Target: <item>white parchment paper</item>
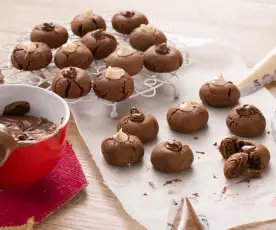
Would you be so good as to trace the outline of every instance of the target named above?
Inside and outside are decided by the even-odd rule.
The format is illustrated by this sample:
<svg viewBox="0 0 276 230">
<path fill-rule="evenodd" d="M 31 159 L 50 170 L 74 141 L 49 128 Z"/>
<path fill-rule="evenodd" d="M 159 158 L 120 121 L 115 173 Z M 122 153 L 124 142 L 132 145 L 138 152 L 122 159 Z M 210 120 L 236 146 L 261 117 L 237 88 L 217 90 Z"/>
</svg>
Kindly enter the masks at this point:
<svg viewBox="0 0 276 230">
<path fill-rule="evenodd" d="M 185 44 L 193 63 L 190 67 L 183 67 L 180 72 L 180 83 L 181 95 L 179 101 L 173 98 L 171 86 L 167 86 L 158 90 L 156 97 L 147 99 L 139 97 L 121 104 L 118 109 L 120 116 L 126 115 L 131 107 L 135 106 L 144 112 L 153 114 L 158 120 L 160 127 L 158 139 L 145 145 L 145 154 L 143 163 L 127 168 L 118 168 L 107 165 L 102 156 L 101 149 L 101 143 L 103 139 L 114 134 L 116 130 L 116 121 L 109 117 L 110 109 L 95 98 L 93 101 L 79 103 L 72 106 L 72 111 L 80 132 L 101 172 L 106 184 L 118 197 L 127 213 L 148 229 L 155 230 L 166 229 L 168 213 L 173 198 L 187 196 L 192 198 L 193 205 L 197 213 L 206 216 L 209 222 L 211 230 L 223 230 L 241 224 L 275 218 L 276 214 L 272 200 L 276 194 L 276 188 L 273 184 L 276 180 L 275 145 L 272 135 L 266 132 L 261 137 L 254 139 L 268 146 L 272 156 L 270 166 L 265 172 L 262 179 L 253 180 L 249 183 L 242 183 L 236 184 L 237 180 L 227 181 L 223 174 L 223 161 L 217 149 L 213 144 L 230 135 L 225 123 L 229 109 L 216 109 L 207 107 L 210 117 L 207 128 L 194 134 L 179 134 L 170 130 L 167 124 L 166 117 L 167 110 L 171 105 L 183 100 L 199 100 L 198 92 L 201 85 L 205 82 L 212 79 L 222 72 L 225 78 L 235 82 L 246 74 L 247 70 L 244 64 L 230 49 L 215 41 L 177 37 L 178 45 Z M 164 141 L 174 139 L 182 141 L 188 144 L 194 152 L 195 158 L 192 169 L 180 174 L 168 175 L 155 171 L 152 167 L 149 159 L 153 148 L 159 141 Z M 241 103 L 255 104 L 267 116 L 267 131 L 271 129 L 269 119 L 274 107 L 274 99 L 266 90 L 261 90 L 252 95 L 241 99 Z M 163 186 L 165 182 L 174 179 L 180 179 L 184 181 Z M 148 184 L 148 180 L 152 180 L 155 186 L 154 188 Z M 231 186 L 223 194 L 223 186 Z M 206 154 L 196 153 L 197 150 Z M 193 136 L 199 137 L 196 141 Z"/>
</svg>

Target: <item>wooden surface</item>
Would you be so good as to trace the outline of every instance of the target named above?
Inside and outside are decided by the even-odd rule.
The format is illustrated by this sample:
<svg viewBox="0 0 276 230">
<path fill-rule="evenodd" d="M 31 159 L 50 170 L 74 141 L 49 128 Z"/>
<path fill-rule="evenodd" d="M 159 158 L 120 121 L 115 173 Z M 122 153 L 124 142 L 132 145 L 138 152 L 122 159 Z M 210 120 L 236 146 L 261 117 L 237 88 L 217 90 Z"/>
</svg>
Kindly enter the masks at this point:
<svg viewBox="0 0 276 230">
<path fill-rule="evenodd" d="M 36 24 L 49 20 L 64 21 L 70 21 L 77 13 L 81 12 L 86 8 L 93 8 L 94 12 L 104 15 L 109 15 L 121 10 L 134 9 L 144 12 L 149 18 L 151 23 L 163 30 L 182 34 L 186 36 L 205 37 L 212 37 L 221 41 L 235 49 L 250 68 L 276 44 L 276 22 L 275 18 L 276 12 L 276 0 L 194 0 L 158 0 L 141 0 L 137 1 L 125 0 L 92 0 L 88 1 L 80 0 L 26 0 L 22 1 L 14 0 L 0 0 L 1 13 L 0 30 L 0 44 L 13 43 L 16 39 L 17 34 L 32 28 Z M 101 176 L 79 133 L 73 120 L 71 120 L 68 138 L 73 145 L 90 184 L 85 190 L 43 223 L 37 226 L 36 229 L 51 230 L 81 229 L 96 230 L 120 230 L 124 229 L 139 230 L 144 229 L 126 215 L 121 205 L 113 194 L 104 184 Z"/>
</svg>

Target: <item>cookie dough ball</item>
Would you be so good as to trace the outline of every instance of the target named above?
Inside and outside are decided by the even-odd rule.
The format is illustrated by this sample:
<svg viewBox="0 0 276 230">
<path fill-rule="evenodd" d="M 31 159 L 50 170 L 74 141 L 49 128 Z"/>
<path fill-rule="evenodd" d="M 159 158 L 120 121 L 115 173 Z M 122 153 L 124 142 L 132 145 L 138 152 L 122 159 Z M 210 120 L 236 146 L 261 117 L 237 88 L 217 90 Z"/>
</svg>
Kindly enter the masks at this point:
<svg viewBox="0 0 276 230">
<path fill-rule="evenodd" d="M 52 85 L 52 89 L 55 93 L 64 98 L 75 98 L 82 97 L 86 95 L 90 92 L 92 86 L 91 81 L 88 75 L 88 72 L 79 68 L 75 67 L 67 67 L 57 72 L 55 77 L 53 80 Z"/>
<path fill-rule="evenodd" d="M 173 140 L 171 141 L 163 142 L 157 145 L 153 150 L 151 154 L 151 162 L 154 167 L 155 168 L 162 172 L 167 173 L 177 173 L 182 171 L 188 168 L 192 165 L 194 158 L 193 153 L 189 146 L 183 143 L 178 141 Z"/>
<path fill-rule="evenodd" d="M 52 59 L 52 54 L 51 50 L 46 44 L 39 42 L 24 42 L 26 43 L 19 44 L 15 47 L 11 55 L 11 62 L 12 64 L 16 69 L 28 71 L 39 70 L 48 66 L 50 63 Z"/>
<path fill-rule="evenodd" d="M 54 60 L 56 66 L 61 69 L 72 66 L 74 67 L 78 67 L 82 69 L 86 69 L 89 67 L 93 60 L 93 56 L 89 49 L 83 44 L 78 42 L 74 43 L 67 43 L 63 45 L 57 51 L 55 55 Z"/>
<path fill-rule="evenodd" d="M 240 97 L 240 92 L 236 85 L 229 81 L 226 81 L 220 73 L 219 77 L 212 81 L 205 83 L 200 89 L 200 90 L 199 94 L 201 99 L 204 103 L 213 107 L 227 107 L 232 106 L 238 104 Z"/>
<path fill-rule="evenodd" d="M 108 67 L 108 68 L 96 77 L 93 84 L 93 89 L 95 93 L 98 97 L 109 101 L 116 102 L 124 100 L 129 97 L 130 97 L 134 90 L 134 82 L 131 76 L 126 72 L 123 69 L 115 67 Z"/>
<path fill-rule="evenodd" d="M 75 16 L 72 22 L 71 23 L 71 29 L 74 34 L 81 37 L 85 35 L 87 33 L 94 30 L 101 29 L 106 30 L 106 25 L 105 21 L 101 16 L 94 14 L 92 10 L 91 9 L 87 9 L 85 12 L 79 15 Z"/>
<path fill-rule="evenodd" d="M 139 12 L 135 11 L 123 11 L 125 12 L 121 12 L 114 15 L 112 19 L 112 25 L 115 30 L 120 33 L 125 34 L 130 34 L 133 30 L 137 28 L 142 24 L 148 24 L 148 20 L 145 15 Z"/>
<path fill-rule="evenodd" d="M 232 137 L 228 137 L 222 140 L 219 146 L 219 150 L 221 154 L 224 159 L 227 159 L 232 155 L 236 153 L 240 152 L 242 145 L 239 141 L 237 137 L 235 136 L 230 136 Z"/>
<path fill-rule="evenodd" d="M 101 147 L 103 155 L 107 163 L 112 165 L 119 166 L 126 166 L 131 165 L 137 163 L 141 161 L 144 155 L 144 147 L 139 138 L 135 136 L 129 135 L 120 130 L 119 132 L 112 137 L 106 138 L 102 143 Z"/>
<path fill-rule="evenodd" d="M 136 75 L 137 74 L 142 70 L 143 66 L 143 55 L 142 53 L 131 48 L 130 46 L 126 45 L 121 45 L 118 50 L 109 55 L 106 59 L 106 66 L 117 67 L 124 69 L 124 70 L 132 76 Z"/>
<path fill-rule="evenodd" d="M 235 135 L 243 137 L 254 137 L 259 135 L 264 131 L 266 126 L 266 122 L 265 118 L 259 109 L 252 105 L 246 105 L 240 105 L 231 110 L 227 117 L 226 122 L 227 126 L 231 132 Z"/>
<path fill-rule="evenodd" d="M 161 72 L 159 73 L 166 72 L 173 72 L 177 70 L 182 66 L 183 62 L 183 58 L 181 52 L 175 48 L 164 43 L 161 44 L 156 46 L 154 46 L 150 47 L 144 54 L 144 66 L 149 70 L 155 72 Z"/>
<path fill-rule="evenodd" d="M 152 25 L 148 24 L 149 25 L 141 24 L 139 28 L 135 29 L 130 35 L 129 41 L 132 47 L 140 51 L 145 51 L 150 47 L 154 45 L 158 45 L 164 43 L 168 42 L 167 41 L 165 34 L 161 31 L 157 29 Z"/>
<path fill-rule="evenodd" d="M 131 135 L 137 136 L 143 143 L 150 141 L 156 138 L 159 131 L 159 126 L 157 121 L 155 117 L 149 114 L 144 114 L 134 107 L 130 111 L 130 115 L 124 117 L 119 120 L 117 124 L 117 128 L 118 132 L 121 129 L 125 132 Z"/>
<path fill-rule="evenodd" d="M 196 102 L 191 101 L 187 101 L 173 106 L 168 110 L 167 115 L 167 120 L 169 125 L 171 129 L 177 132 L 184 133 L 189 133 L 197 131 L 201 129 L 206 126 L 208 121 L 209 117 L 208 111 L 200 104 Z"/>
<path fill-rule="evenodd" d="M 109 55 L 116 50 L 117 42 L 115 37 L 111 34 L 107 32 L 102 29 L 99 29 L 88 33 L 81 39 L 82 43 L 88 47 L 91 52 L 92 52 L 95 59 L 101 59 L 105 58 Z"/>
<path fill-rule="evenodd" d="M 56 23 L 43 23 L 34 27 L 30 35 L 30 40 L 33 42 L 42 42 L 46 44 L 51 48 L 57 48 L 67 42 L 69 36 L 67 31 L 66 28 Z"/>
<path fill-rule="evenodd" d="M 229 179 L 238 177 L 246 170 L 247 166 L 248 158 L 248 154 L 246 153 L 237 153 L 232 155 L 225 161 L 224 166 L 224 173 L 225 177 Z"/>
</svg>

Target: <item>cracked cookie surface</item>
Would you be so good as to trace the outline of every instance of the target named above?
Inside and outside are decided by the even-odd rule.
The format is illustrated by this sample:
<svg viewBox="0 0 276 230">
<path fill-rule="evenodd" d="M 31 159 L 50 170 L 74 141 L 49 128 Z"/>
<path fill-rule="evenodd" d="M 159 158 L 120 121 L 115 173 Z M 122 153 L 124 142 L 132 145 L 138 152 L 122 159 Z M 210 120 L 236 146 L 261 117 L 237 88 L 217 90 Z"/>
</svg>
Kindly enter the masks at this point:
<svg viewBox="0 0 276 230">
<path fill-rule="evenodd" d="M 182 142 L 181 142 L 173 140 L 172 141 L 168 141 L 160 143 L 156 145 L 151 154 L 151 162 L 154 167 L 155 168 L 162 172 L 167 173 L 177 173 L 182 171 L 188 168 L 192 165 L 194 158 L 193 153 L 189 146 Z"/>
<path fill-rule="evenodd" d="M 252 105 L 239 105 L 230 111 L 226 120 L 227 127 L 228 127 L 231 132 L 235 135 L 243 137 L 254 137 L 259 135 L 264 131 L 266 126 L 266 122 L 265 118 L 262 113 L 259 109 Z"/>
</svg>

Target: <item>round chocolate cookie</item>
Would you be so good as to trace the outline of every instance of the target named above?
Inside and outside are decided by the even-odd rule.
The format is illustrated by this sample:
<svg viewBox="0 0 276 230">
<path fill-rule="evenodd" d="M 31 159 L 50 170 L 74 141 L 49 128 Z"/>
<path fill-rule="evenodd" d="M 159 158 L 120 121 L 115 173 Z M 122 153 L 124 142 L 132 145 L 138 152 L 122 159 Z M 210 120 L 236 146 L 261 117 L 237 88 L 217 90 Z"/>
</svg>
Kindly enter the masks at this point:
<svg viewBox="0 0 276 230">
<path fill-rule="evenodd" d="M 90 91 L 92 86 L 91 81 L 88 75 L 88 72 L 79 68 L 75 67 L 67 67 L 57 72 L 55 77 L 53 80 L 52 85 L 52 89 L 55 93 L 64 98 L 76 98 L 81 97 L 87 95 Z"/>
<path fill-rule="evenodd" d="M 100 16 L 93 13 L 91 9 L 87 9 L 85 12 L 79 15 L 75 16 L 72 22 L 71 23 L 71 29 L 74 34 L 81 37 L 85 35 L 87 33 L 94 30 L 101 29 L 105 30 L 106 28 L 106 24 L 104 19 Z"/>
<path fill-rule="evenodd" d="M 170 108 L 169 109 L 167 113 L 167 120 L 169 125 L 172 130 L 182 133 L 189 133 L 197 131 L 201 129 L 206 126 L 208 121 L 209 117 L 208 111 L 200 104 L 196 102 L 187 102 L 189 101 L 179 104 L 175 105 Z"/>
<path fill-rule="evenodd" d="M 142 24 L 148 24 L 148 20 L 145 15 L 139 12 L 135 11 L 123 11 L 125 12 L 121 12 L 114 15 L 112 19 L 112 25 L 115 30 L 120 33 L 125 34 L 130 34 L 133 30 L 137 28 Z"/>
<path fill-rule="evenodd" d="M 61 69 L 72 66 L 74 67 L 78 67 L 82 69 L 86 69 L 89 67 L 93 60 L 93 56 L 89 49 L 83 44 L 79 42 L 75 42 L 77 43 L 67 43 L 63 45 L 57 51 L 55 55 L 54 60 L 56 66 Z"/>
<path fill-rule="evenodd" d="M 238 88 L 232 82 L 224 80 L 222 76 L 222 74 L 220 74 L 218 78 L 213 81 L 208 82 L 203 85 L 200 89 L 199 94 L 202 101 L 206 104 L 215 107 L 227 107 L 232 106 L 238 104 L 240 97 L 240 92 Z"/>
<path fill-rule="evenodd" d="M 146 24 L 141 24 L 140 27 L 136 28 L 135 30 L 131 32 L 130 36 L 129 41 L 132 47 L 140 51 L 145 51 L 150 47 L 154 45 L 158 45 L 164 43 L 168 42 L 167 41 L 165 34 L 161 31 L 149 24 L 145 25 Z"/>
<path fill-rule="evenodd" d="M 266 122 L 265 118 L 259 109 L 252 105 L 239 105 L 230 111 L 226 120 L 227 127 L 228 127 L 231 132 L 235 135 L 243 137 L 254 137 L 259 135 L 264 131 L 266 126 Z"/>
<path fill-rule="evenodd" d="M 142 70 L 143 66 L 143 54 L 140 52 L 133 49 L 129 46 L 127 45 L 123 45 L 117 50 L 111 54 L 106 58 L 106 66 L 117 67 L 124 69 L 127 73 L 133 76 L 137 74 Z"/>
<path fill-rule="evenodd" d="M 56 23 L 43 23 L 34 27 L 30 35 L 30 40 L 34 42 L 42 42 L 46 44 L 51 48 L 57 48 L 61 46 L 63 44 L 67 42 L 69 36 L 67 31 L 66 28 Z"/>
<path fill-rule="evenodd" d="M 161 44 L 156 46 L 154 46 L 150 47 L 144 54 L 144 66 L 149 70 L 155 72 L 173 72 L 177 70 L 182 66 L 183 62 L 183 58 L 181 52 L 175 48 L 164 43 Z"/>
<path fill-rule="evenodd" d="M 102 142 L 101 147 L 103 155 L 107 163 L 112 165 L 119 166 L 126 166 L 131 165 L 137 163 L 141 161 L 144 155 L 144 147 L 138 137 L 126 134 L 120 130 L 119 132 L 112 137 L 107 138 Z"/>
<path fill-rule="evenodd" d="M 247 168 L 248 158 L 248 154 L 246 153 L 236 153 L 232 155 L 225 161 L 224 166 L 224 174 L 227 179 L 236 178 L 243 174 L 243 173 Z"/>
<path fill-rule="evenodd" d="M 86 34 L 81 40 L 84 45 L 86 45 L 93 54 L 95 59 L 101 59 L 105 58 L 109 55 L 116 50 L 117 42 L 115 37 L 111 34 L 107 32 L 102 29 L 98 29 L 98 30 L 93 31 Z"/>
<path fill-rule="evenodd" d="M 148 115 L 141 112 L 140 113 L 138 109 L 134 108 L 133 107 L 130 111 L 130 115 L 124 117 L 119 120 L 117 124 L 117 132 L 121 129 L 125 132 L 131 135 L 137 136 L 143 143 L 150 141 L 156 138 L 159 131 L 159 126 L 157 121 L 155 117 L 151 115 L 148 114 Z"/>
<path fill-rule="evenodd" d="M 192 165 L 194 158 L 193 153 L 189 146 L 183 143 L 178 141 L 173 140 L 171 141 L 163 142 L 158 144 L 153 150 L 151 154 L 151 162 L 154 167 L 155 168 L 162 172 L 167 173 L 177 173 L 182 171 L 188 168 Z"/>
<path fill-rule="evenodd" d="M 39 42 L 24 42 L 26 43 L 19 44 L 15 47 L 11 55 L 11 62 L 12 64 L 16 69 L 28 71 L 37 70 L 44 68 L 49 65 L 52 59 L 52 54 L 51 50 L 46 44 Z"/>
<path fill-rule="evenodd" d="M 123 69 L 115 67 L 108 67 L 108 68 L 96 77 L 93 83 L 93 89 L 95 93 L 98 97 L 109 101 L 116 102 L 124 100 L 129 97 L 133 93 L 134 89 L 134 82 L 131 76 L 126 72 Z"/>
</svg>

